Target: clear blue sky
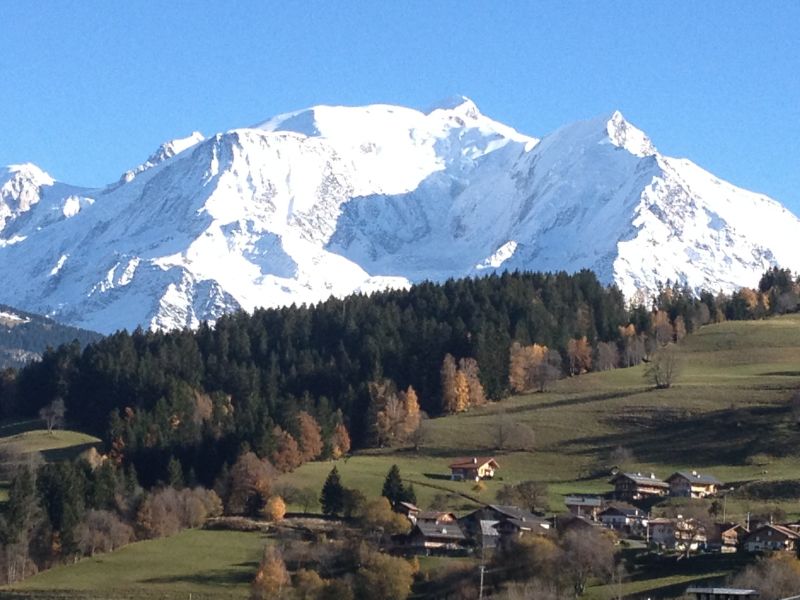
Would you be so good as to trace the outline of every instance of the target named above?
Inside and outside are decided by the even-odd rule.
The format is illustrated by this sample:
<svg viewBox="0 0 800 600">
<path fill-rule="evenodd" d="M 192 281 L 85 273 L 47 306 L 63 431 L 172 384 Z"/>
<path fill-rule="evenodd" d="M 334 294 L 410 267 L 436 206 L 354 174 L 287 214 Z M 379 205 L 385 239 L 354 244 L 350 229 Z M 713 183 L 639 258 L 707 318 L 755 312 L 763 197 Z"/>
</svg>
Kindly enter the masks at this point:
<svg viewBox="0 0 800 600">
<path fill-rule="evenodd" d="M 200 129 L 205 135 L 258 122 L 278 113 L 323 103 L 353 105 L 382 102 L 422 108 L 456 93 L 471 97 L 485 114 L 539 137 L 563 124 L 620 109 L 628 119 L 648 133 L 662 153 L 689 158 L 734 184 L 770 194 L 800 213 L 800 1 L 561 2 L 485 1 L 208 2 L 33 2 L 0 0 L 0 164 L 31 161 L 68 183 L 96 185 L 115 181 L 121 173 L 142 161 L 162 142 Z"/>
</svg>

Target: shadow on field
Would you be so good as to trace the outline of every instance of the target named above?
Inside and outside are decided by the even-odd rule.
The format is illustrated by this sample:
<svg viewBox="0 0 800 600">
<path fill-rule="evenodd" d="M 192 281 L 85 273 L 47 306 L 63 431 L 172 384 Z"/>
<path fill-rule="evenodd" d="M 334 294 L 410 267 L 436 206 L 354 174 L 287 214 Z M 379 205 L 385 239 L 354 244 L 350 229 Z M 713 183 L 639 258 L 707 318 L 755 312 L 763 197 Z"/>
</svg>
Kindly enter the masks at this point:
<svg viewBox="0 0 800 600">
<path fill-rule="evenodd" d="M 154 577 L 142 580 L 143 583 L 154 584 L 164 584 L 187 583 L 206 586 L 210 585 L 221 586 L 228 586 L 246 584 L 251 582 L 258 567 L 258 563 L 254 562 L 252 563 L 243 563 L 235 567 L 242 567 L 247 566 L 247 568 L 236 568 L 212 570 L 201 573 L 196 573 L 181 575 Z"/>
<path fill-rule="evenodd" d="M 760 376 L 769 376 L 792 377 L 800 377 L 800 371 L 775 371 L 771 372 L 765 372 L 760 374 Z"/>
<path fill-rule="evenodd" d="M 494 413 L 467 413 L 463 418 L 484 418 L 493 414 L 511 414 L 529 412 L 533 412 L 546 409 L 582 405 L 628 397 L 644 393 L 652 389 L 647 387 L 641 387 L 621 391 L 617 390 L 590 395 L 579 395 L 547 402 L 526 404 L 512 408 L 498 411 Z"/>
<path fill-rule="evenodd" d="M 687 414 L 680 410 L 667 408 L 637 414 L 636 407 L 603 420 L 623 432 L 569 441 L 560 445 L 560 449 L 578 454 L 595 455 L 598 450 L 610 452 L 620 446 L 631 450 L 640 462 L 671 464 L 679 463 L 703 466 L 722 464 L 744 464 L 748 458 L 760 454 L 777 457 L 792 455 L 797 452 L 797 430 L 789 426 L 789 410 L 786 406 L 724 410 L 696 415 Z"/>
<path fill-rule="evenodd" d="M 44 450 L 40 452 L 45 460 L 49 462 L 60 462 L 74 459 L 83 452 L 93 447 L 98 447 L 101 442 L 89 442 L 81 444 L 62 448 Z"/>
</svg>

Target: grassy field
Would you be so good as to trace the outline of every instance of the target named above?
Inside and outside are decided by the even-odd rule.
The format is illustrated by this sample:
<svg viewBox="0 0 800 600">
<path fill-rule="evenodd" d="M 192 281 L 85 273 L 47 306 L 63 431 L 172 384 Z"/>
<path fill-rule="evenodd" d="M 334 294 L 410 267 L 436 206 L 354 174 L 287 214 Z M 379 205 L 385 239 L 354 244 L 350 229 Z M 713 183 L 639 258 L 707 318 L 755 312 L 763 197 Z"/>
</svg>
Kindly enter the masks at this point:
<svg viewBox="0 0 800 600">
<path fill-rule="evenodd" d="M 425 506 L 444 489 L 490 501 L 502 483 L 531 479 L 550 483 L 552 510 L 561 510 L 564 493 L 599 492 L 610 490 L 608 480 L 609 454 L 620 445 L 632 450 L 635 460 L 625 468 L 666 477 L 677 469 L 698 469 L 737 486 L 746 481 L 800 480 L 800 467 L 797 460 L 800 431 L 793 424 L 787 402 L 794 389 L 800 388 L 800 316 L 787 316 L 766 321 L 732 322 L 708 326 L 685 340 L 679 347 L 682 369 L 676 384 L 668 390 L 652 390 L 643 377 L 643 367 L 593 373 L 560 381 L 547 393 L 518 396 L 460 415 L 429 421 L 427 441 L 419 453 L 400 449 L 362 453 L 337 462 L 308 463 L 282 479 L 289 484 L 319 490 L 329 470 L 336 464 L 345 485 L 359 488 L 369 496 L 379 494 L 385 474 L 393 463 L 399 466 L 404 478 L 414 482 L 420 505 Z M 454 456 L 495 455 L 501 467 L 498 477 L 478 493 L 469 482 L 449 482 L 447 465 Z M 504 454 L 494 451 L 493 433 L 502 414 L 531 426 L 537 434 L 535 451 Z M 734 493 L 728 502 L 729 515 L 740 516 L 748 510 L 756 510 L 758 503 L 738 499 Z M 777 504 L 789 514 L 800 514 L 800 502 L 796 498 L 780 498 Z M 467 508 L 471 501 L 463 498 L 453 500 L 452 509 Z"/>
<path fill-rule="evenodd" d="M 0 597 L 52 599 L 67 598 L 78 600 L 118 600 L 156 598 L 167 600 L 199 600 L 248 598 L 249 584 L 253 577 L 267 539 L 264 534 L 248 532 L 189 530 L 169 538 L 135 543 L 113 553 L 85 559 L 73 565 L 57 567 L 30 578 L 8 590 L 0 591 Z"/>
<path fill-rule="evenodd" d="M 45 461 L 56 461 L 76 458 L 81 452 L 101 443 L 98 438 L 77 431 L 54 429 L 51 434 L 41 428 L 42 420 L 11 420 L 0 422 L 0 452 L 11 449 L 32 455 L 38 452 Z M 8 482 L 0 480 L 0 502 L 5 502 L 7 498 L 7 490 Z"/>
</svg>

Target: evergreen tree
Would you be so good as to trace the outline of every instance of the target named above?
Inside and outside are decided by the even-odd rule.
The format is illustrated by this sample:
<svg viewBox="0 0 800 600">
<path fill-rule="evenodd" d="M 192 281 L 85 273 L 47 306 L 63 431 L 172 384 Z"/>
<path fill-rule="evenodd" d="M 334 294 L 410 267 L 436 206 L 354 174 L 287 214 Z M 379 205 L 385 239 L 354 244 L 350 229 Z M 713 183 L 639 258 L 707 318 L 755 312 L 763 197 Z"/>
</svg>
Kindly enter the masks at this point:
<svg viewBox="0 0 800 600">
<path fill-rule="evenodd" d="M 167 479 L 168 485 L 176 489 L 180 489 L 185 485 L 183 470 L 180 461 L 173 456 L 170 459 L 167 470 Z"/>
<path fill-rule="evenodd" d="M 322 489 L 320 497 L 320 503 L 324 514 L 329 515 L 338 515 L 342 513 L 344 501 L 344 489 L 337 469 L 335 466 L 327 477 Z"/>
<path fill-rule="evenodd" d="M 394 507 L 400 502 L 405 500 L 405 491 L 399 469 L 396 465 L 392 465 L 384 481 L 382 492 L 382 496 L 386 497 L 392 505 Z"/>
</svg>

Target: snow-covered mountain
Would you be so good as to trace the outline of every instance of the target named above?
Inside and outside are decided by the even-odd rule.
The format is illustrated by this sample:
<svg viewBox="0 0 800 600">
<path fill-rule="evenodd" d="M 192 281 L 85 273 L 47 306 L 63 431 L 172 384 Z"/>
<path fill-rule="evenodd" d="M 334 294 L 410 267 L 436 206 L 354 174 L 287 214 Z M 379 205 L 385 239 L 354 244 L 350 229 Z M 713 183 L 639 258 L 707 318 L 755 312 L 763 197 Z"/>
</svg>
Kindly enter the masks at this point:
<svg viewBox="0 0 800 600">
<path fill-rule="evenodd" d="M 800 267 L 792 242 L 800 237 L 800 221 L 775 201 L 724 182 L 687 160 L 662 156 L 645 134 L 626 121 L 620 113 L 570 124 L 538 140 L 482 115 L 473 102 L 458 96 L 423 112 L 396 106 L 337 107 L 321 106 L 274 117 L 260 124 L 204 138 L 200 133 L 162 145 L 151 157 L 105 188 L 86 189 L 59 183 L 32 164 L 0 168 L 0 301 L 104 333 L 123 327 L 193 327 L 233 309 L 318 301 L 334 295 L 404 286 L 416 281 L 487 273 L 501 269 L 564 270 L 592 269 L 606 282 L 616 282 L 631 299 L 654 291 L 659 281 L 679 281 L 696 289 L 727 290 L 756 283 L 761 273 L 772 265 Z"/>
</svg>

